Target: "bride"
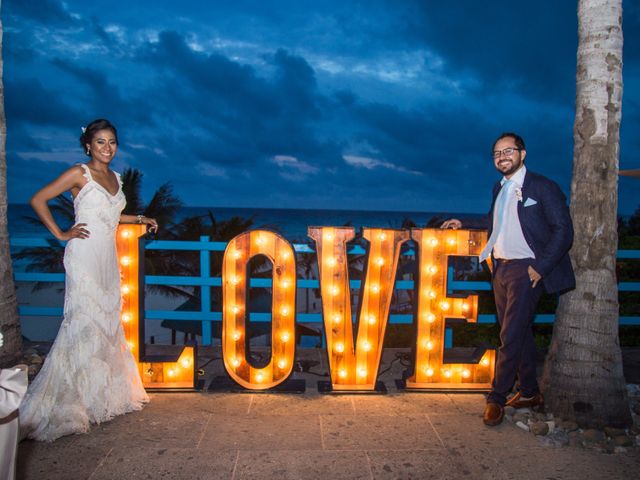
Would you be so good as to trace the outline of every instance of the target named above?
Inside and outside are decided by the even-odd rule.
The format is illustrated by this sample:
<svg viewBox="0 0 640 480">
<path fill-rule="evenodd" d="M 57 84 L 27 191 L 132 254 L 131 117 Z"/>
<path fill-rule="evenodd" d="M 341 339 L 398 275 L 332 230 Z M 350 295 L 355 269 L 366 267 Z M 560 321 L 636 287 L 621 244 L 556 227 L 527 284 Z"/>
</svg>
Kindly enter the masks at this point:
<svg viewBox="0 0 640 480">
<path fill-rule="evenodd" d="M 134 358 L 126 343 L 120 319 L 121 299 L 120 280 L 115 243 L 115 234 L 118 223 L 145 223 L 155 232 L 158 223 L 152 218 L 120 214 L 126 203 L 119 174 L 109 169 L 118 147 L 117 129 L 107 120 L 100 119 L 89 123 L 79 140 L 90 161 L 72 167 L 34 195 L 31 204 L 41 221 L 58 240 L 67 241 L 64 255 L 65 279 L 64 317 L 59 332 L 42 369 L 30 386 L 20 409 L 20 421 L 24 436 L 43 441 L 52 441 L 67 434 L 87 432 L 91 423 L 99 423 L 133 410 L 140 410 L 149 399 L 143 387 Z M 46 202 L 69 190 L 74 199 L 75 224 L 69 231 L 62 231 L 56 223 Z"/>
</svg>

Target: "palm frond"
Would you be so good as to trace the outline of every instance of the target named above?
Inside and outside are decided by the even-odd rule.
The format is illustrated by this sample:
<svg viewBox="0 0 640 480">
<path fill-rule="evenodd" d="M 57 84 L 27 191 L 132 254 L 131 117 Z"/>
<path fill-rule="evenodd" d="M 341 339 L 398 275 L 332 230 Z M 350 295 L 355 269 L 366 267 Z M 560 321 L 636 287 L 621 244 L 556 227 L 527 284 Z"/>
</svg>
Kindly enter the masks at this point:
<svg viewBox="0 0 640 480">
<path fill-rule="evenodd" d="M 135 215 L 143 211 L 143 203 L 141 195 L 141 187 L 143 174 L 140 170 L 132 168 L 128 168 L 121 174 L 123 192 L 126 198 L 127 204 L 123 212 L 126 214 L 131 214 Z"/>
</svg>

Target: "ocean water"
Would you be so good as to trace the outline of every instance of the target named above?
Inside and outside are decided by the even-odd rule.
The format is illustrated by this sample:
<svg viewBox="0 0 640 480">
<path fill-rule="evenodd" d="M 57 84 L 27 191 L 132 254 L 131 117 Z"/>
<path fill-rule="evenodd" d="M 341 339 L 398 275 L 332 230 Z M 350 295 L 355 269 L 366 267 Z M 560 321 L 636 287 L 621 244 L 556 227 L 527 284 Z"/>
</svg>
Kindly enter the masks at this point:
<svg viewBox="0 0 640 480">
<path fill-rule="evenodd" d="M 291 241 L 301 241 L 307 239 L 307 227 L 312 226 L 336 226 L 353 225 L 358 231 L 361 227 L 384 228 L 401 228 L 403 221 L 410 220 L 419 226 L 424 226 L 434 217 L 444 218 L 477 216 L 477 214 L 469 214 L 438 212 L 328 210 L 257 208 L 188 207 L 183 207 L 177 216 L 176 221 L 190 216 L 207 215 L 210 210 L 217 221 L 226 220 L 235 216 L 246 218 L 253 218 L 253 228 L 263 227 L 277 231 Z M 48 235 L 48 231 L 40 224 L 35 225 L 25 219 L 36 215 L 28 204 L 10 204 L 8 210 L 9 235 L 23 237 Z"/>
</svg>

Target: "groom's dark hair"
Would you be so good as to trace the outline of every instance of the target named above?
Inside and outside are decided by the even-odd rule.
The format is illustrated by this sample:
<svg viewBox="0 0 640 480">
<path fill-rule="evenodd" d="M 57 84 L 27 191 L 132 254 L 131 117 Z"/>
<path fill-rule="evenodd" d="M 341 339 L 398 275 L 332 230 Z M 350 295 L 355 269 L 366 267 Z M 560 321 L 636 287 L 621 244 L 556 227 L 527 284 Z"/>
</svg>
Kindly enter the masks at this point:
<svg viewBox="0 0 640 480">
<path fill-rule="evenodd" d="M 498 141 L 502 140 L 504 138 L 513 138 L 517 148 L 522 150 L 526 150 L 524 141 L 521 136 L 515 133 L 511 132 L 505 132 L 500 135 L 493 143 L 492 148 L 492 154 Z"/>
</svg>

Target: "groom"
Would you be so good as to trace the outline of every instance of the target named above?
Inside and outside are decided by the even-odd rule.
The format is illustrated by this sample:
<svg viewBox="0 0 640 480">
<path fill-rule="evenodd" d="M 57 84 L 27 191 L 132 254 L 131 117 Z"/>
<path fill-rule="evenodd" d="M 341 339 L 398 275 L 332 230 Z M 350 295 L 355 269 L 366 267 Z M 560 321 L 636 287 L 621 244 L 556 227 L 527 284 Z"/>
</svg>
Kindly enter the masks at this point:
<svg viewBox="0 0 640 480">
<path fill-rule="evenodd" d="M 495 426 L 503 421 L 505 404 L 517 408 L 543 408 L 544 401 L 536 379 L 536 351 L 532 327 L 535 310 L 543 289 L 550 293 L 559 293 L 575 288 L 575 278 L 568 253 L 573 240 L 573 227 L 564 195 L 556 183 L 545 177 L 527 170 L 524 161 L 527 153 L 523 139 L 515 133 L 504 133 L 493 143 L 492 154 L 495 167 L 504 177 L 494 185 L 492 206 L 487 218 L 462 222 L 455 218 L 444 222 L 441 228 L 488 228 L 490 237 L 480 257 L 481 262 L 492 256 L 492 281 L 500 333 L 501 346 L 498 351 L 495 375 L 482 419 L 487 426 Z M 517 376 L 519 380 L 519 391 L 507 402 L 507 396 Z"/>
</svg>

